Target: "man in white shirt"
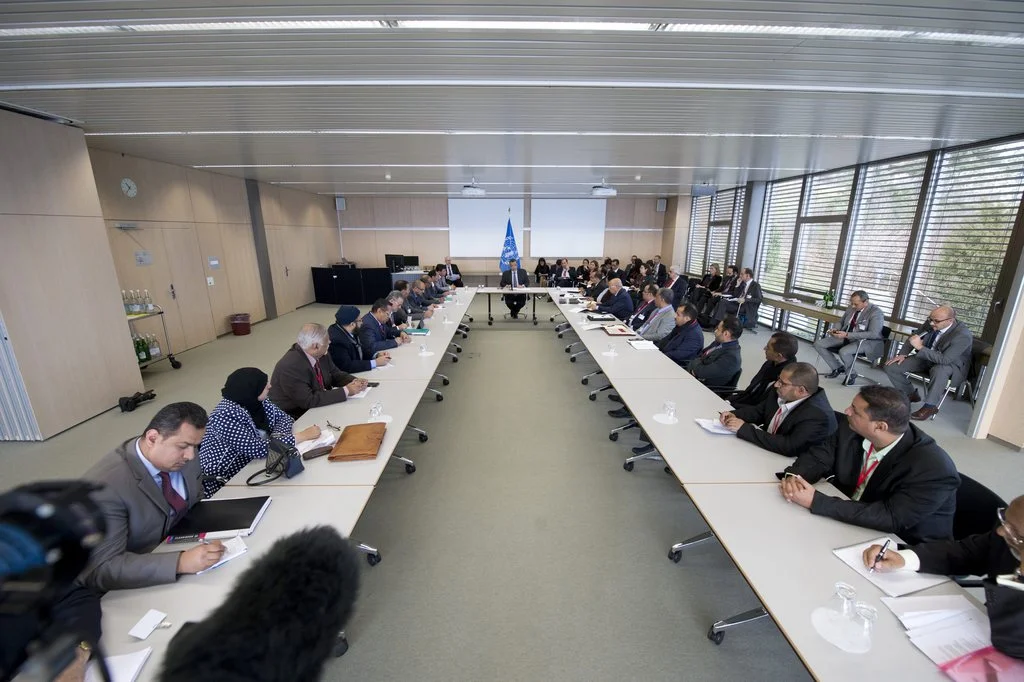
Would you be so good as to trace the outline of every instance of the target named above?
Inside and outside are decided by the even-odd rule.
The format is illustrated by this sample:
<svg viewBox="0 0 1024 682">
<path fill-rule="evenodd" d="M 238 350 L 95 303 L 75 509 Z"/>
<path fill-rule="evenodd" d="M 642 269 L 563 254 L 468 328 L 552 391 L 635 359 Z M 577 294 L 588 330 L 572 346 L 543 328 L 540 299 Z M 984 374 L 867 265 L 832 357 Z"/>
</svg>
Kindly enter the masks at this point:
<svg viewBox="0 0 1024 682">
<path fill-rule="evenodd" d="M 463 287 L 464 283 L 461 278 L 461 274 L 458 266 L 452 263 L 451 257 L 445 257 L 444 262 L 444 279 L 449 284 L 456 287 Z"/>
</svg>

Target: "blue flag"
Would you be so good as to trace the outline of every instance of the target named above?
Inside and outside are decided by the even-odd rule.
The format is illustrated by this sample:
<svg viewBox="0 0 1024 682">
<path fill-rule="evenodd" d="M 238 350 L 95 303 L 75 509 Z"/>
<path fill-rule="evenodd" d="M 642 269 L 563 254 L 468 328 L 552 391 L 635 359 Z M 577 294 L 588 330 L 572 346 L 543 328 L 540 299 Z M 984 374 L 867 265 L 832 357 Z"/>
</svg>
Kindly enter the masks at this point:
<svg viewBox="0 0 1024 682">
<path fill-rule="evenodd" d="M 507 263 L 510 259 L 514 259 L 520 268 L 521 265 L 516 242 L 511 221 L 509 217 L 501 254 L 500 269 L 503 272 L 509 269 Z"/>
</svg>

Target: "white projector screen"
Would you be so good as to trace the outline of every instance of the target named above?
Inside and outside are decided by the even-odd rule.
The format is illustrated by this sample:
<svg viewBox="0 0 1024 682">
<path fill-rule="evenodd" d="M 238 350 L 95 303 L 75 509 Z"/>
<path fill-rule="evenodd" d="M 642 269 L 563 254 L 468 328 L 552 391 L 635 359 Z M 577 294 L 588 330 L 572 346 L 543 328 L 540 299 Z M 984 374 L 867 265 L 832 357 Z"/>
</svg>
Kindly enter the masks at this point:
<svg viewBox="0 0 1024 682">
<path fill-rule="evenodd" d="M 606 219 L 606 199 L 532 199 L 531 204 L 531 236 L 530 257 L 545 257 L 549 262 L 560 257 L 587 257 L 603 254 Z"/>
<path fill-rule="evenodd" d="M 511 219 L 519 256 L 524 257 L 523 239 L 524 200 L 520 198 L 500 199 L 474 198 L 450 198 L 448 202 L 449 224 L 449 252 L 452 257 L 494 258 L 496 262 L 501 258 L 507 223 Z"/>
</svg>

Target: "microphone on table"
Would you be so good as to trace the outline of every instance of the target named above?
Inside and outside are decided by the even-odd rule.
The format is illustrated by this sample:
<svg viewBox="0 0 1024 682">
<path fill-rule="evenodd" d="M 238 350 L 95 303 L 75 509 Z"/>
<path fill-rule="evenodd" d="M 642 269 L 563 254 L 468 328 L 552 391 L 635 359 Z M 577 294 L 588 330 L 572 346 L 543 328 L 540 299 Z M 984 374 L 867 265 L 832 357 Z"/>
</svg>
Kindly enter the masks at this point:
<svg viewBox="0 0 1024 682">
<path fill-rule="evenodd" d="M 159 679 L 163 682 L 311 682 L 320 678 L 323 666 L 353 610 L 359 583 L 359 565 L 357 551 L 330 526 L 319 526 L 306 529 L 281 539 L 240 576 L 222 604 L 201 622 L 188 624 L 172 639 L 167 649 Z"/>
</svg>

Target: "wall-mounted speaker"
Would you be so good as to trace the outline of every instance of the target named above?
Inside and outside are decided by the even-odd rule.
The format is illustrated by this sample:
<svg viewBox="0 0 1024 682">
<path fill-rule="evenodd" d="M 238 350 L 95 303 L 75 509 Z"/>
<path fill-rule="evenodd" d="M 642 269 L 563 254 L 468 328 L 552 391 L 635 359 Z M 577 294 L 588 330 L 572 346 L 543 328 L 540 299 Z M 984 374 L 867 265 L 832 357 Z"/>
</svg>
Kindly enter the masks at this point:
<svg viewBox="0 0 1024 682">
<path fill-rule="evenodd" d="M 344 197 L 335 197 L 336 211 L 346 211 L 346 201 Z"/>
</svg>

